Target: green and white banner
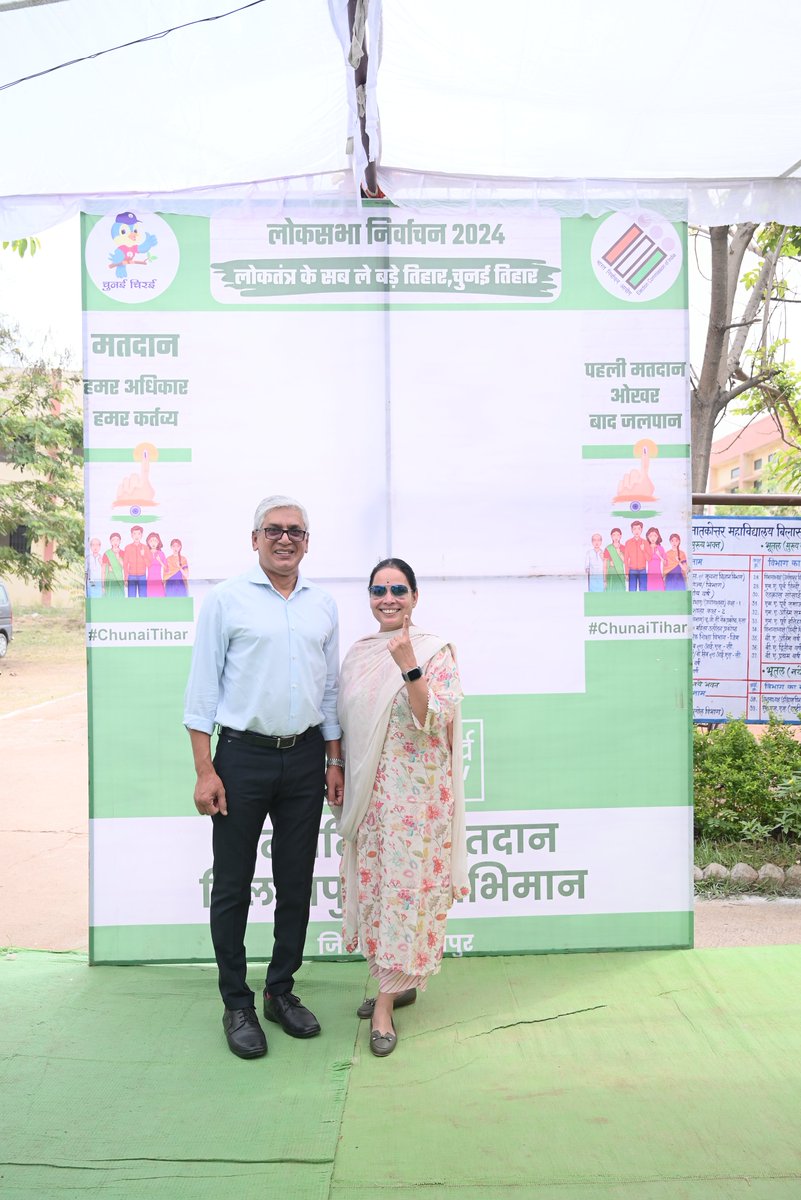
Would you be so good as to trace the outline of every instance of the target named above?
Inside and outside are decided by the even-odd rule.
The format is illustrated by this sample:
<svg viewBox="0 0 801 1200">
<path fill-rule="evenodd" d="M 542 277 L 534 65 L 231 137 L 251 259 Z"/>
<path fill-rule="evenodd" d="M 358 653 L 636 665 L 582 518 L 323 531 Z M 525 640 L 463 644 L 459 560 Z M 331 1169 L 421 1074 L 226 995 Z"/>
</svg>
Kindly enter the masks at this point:
<svg viewBox="0 0 801 1200">
<path fill-rule="evenodd" d="M 250 206 L 246 216 L 191 217 L 126 209 L 83 217 L 87 522 L 87 638 L 90 692 L 92 860 L 91 957 L 100 962 L 210 959 L 211 823 L 194 814 L 192 757 L 180 717 L 195 620 L 208 587 L 251 566 L 250 527 L 256 501 L 270 492 L 297 495 L 310 510 L 311 538 L 304 571 L 334 594 L 340 610 L 342 649 L 372 628 L 365 583 L 373 563 L 391 551 L 412 563 L 421 585 L 417 621 L 457 643 L 465 692 L 463 728 L 472 896 L 450 914 L 447 950 L 457 954 L 692 944 L 689 593 L 681 564 L 690 513 L 685 225 L 680 212 L 637 209 L 588 218 L 514 205 L 459 209 L 423 195 L 415 209 Z M 338 837 L 327 812 L 320 836 L 308 954 L 339 955 Z M 270 956 L 273 900 L 269 825 L 261 845 L 247 943 L 251 958 Z"/>
</svg>

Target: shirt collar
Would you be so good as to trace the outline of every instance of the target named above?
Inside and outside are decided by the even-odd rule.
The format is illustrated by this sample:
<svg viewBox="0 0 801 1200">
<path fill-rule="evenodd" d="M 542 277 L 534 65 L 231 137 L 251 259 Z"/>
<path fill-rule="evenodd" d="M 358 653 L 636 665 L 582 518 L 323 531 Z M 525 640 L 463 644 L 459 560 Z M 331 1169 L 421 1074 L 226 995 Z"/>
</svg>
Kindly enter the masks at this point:
<svg viewBox="0 0 801 1200">
<path fill-rule="evenodd" d="M 289 599 L 303 589 L 311 586 L 309 582 L 299 573 L 296 585 L 289 597 L 284 597 L 274 586 L 258 562 L 246 573 L 245 578 L 249 581 L 267 587 L 278 595 L 281 595 L 283 599 Z"/>
</svg>

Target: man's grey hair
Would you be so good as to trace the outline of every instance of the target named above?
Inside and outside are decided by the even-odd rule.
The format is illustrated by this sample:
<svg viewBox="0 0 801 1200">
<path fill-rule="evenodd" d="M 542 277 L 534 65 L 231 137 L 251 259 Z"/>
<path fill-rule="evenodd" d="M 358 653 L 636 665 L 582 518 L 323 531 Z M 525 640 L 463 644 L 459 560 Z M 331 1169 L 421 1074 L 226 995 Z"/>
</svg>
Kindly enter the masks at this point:
<svg viewBox="0 0 801 1200">
<path fill-rule="evenodd" d="M 309 521 L 307 512 L 304 506 L 297 500 L 284 495 L 272 495 L 261 500 L 256 509 L 254 517 L 253 531 L 257 532 L 261 528 L 266 514 L 271 511 L 278 508 L 294 508 L 300 512 L 303 520 L 304 529 L 309 530 Z"/>
</svg>

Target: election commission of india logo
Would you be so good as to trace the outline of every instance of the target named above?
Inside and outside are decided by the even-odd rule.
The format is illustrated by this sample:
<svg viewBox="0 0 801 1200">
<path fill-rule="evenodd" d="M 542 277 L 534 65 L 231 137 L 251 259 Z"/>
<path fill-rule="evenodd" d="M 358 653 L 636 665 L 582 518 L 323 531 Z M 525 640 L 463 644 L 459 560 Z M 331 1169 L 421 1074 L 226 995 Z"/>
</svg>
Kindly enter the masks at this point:
<svg viewBox="0 0 801 1200">
<path fill-rule="evenodd" d="M 593 270 L 600 283 L 611 295 L 635 303 L 657 298 L 669 289 L 680 273 L 683 262 L 682 240 L 670 220 L 651 210 L 639 208 L 616 213 L 602 222 L 594 237 L 591 250 Z"/>
<path fill-rule="evenodd" d="M 85 260 L 87 274 L 101 292 L 122 303 L 129 304 L 145 303 L 162 294 L 174 280 L 180 261 L 178 241 L 171 228 L 162 217 L 131 205 L 108 213 L 95 224 L 86 239 Z"/>
</svg>

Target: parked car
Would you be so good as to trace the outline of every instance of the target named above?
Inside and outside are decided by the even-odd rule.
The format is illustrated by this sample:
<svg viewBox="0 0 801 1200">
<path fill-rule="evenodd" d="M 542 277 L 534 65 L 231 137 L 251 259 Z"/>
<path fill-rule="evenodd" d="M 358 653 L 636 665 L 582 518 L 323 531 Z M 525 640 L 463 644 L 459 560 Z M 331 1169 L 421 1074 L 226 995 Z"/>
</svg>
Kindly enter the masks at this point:
<svg viewBox="0 0 801 1200">
<path fill-rule="evenodd" d="M 4 657 L 6 653 L 13 634 L 12 605 L 7 590 L 1 582 L 0 584 L 0 658 Z"/>
</svg>

